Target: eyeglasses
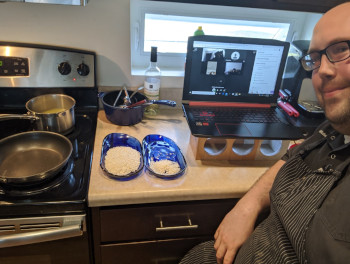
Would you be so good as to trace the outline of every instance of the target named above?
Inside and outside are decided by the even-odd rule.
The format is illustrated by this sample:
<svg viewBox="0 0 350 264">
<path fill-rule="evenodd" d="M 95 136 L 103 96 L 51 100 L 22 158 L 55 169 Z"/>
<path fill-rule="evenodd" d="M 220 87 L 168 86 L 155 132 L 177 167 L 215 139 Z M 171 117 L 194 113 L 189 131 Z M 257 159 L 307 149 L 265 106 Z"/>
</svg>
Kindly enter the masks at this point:
<svg viewBox="0 0 350 264">
<path fill-rule="evenodd" d="M 308 54 L 304 56 L 300 59 L 300 61 L 303 67 L 306 71 L 312 71 L 320 67 L 321 63 L 321 58 L 323 54 L 325 54 L 329 61 L 333 63 L 337 62 L 342 61 L 350 57 L 350 41 L 344 41 L 336 43 L 335 43 L 320 51 L 315 51 Z"/>
</svg>

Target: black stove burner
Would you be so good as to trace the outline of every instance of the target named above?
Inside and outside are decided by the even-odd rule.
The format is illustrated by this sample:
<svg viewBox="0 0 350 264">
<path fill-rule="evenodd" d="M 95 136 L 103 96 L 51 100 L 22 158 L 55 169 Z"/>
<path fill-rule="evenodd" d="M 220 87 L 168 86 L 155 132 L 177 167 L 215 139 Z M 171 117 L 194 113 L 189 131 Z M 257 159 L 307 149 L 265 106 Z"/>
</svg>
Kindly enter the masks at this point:
<svg viewBox="0 0 350 264">
<path fill-rule="evenodd" d="M 41 181 L 36 183 L 26 184 L 16 184 L 0 183 L 0 194 L 5 195 L 9 197 L 26 197 L 34 195 L 40 194 L 51 191 L 55 188 L 58 188 L 68 180 L 71 184 L 75 180 L 72 174 L 74 166 L 74 162 L 73 158 L 70 158 L 66 165 L 54 176 L 47 180 Z"/>
<path fill-rule="evenodd" d="M 34 130 L 33 124 L 30 120 L 20 119 L 12 119 L 8 120 L 4 120 L 0 121 L 1 128 L 0 131 L 0 139 L 4 138 L 11 135 Z"/>
<path fill-rule="evenodd" d="M 80 125 L 77 125 L 77 123 L 69 133 L 63 135 L 70 139 L 74 139 L 78 136 L 81 131 Z"/>
</svg>

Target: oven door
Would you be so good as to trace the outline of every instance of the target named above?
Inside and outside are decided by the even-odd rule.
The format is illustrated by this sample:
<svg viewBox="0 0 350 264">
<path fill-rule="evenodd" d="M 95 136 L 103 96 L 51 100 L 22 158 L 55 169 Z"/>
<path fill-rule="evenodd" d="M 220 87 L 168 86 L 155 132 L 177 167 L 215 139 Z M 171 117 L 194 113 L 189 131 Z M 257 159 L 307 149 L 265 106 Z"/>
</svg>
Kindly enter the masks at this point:
<svg viewBox="0 0 350 264">
<path fill-rule="evenodd" d="M 0 219 L 0 263 L 3 264 L 29 264 L 33 263 L 38 264 L 81 264 L 85 264 L 90 262 L 90 255 L 88 236 L 86 230 L 86 215 L 71 215 L 69 216 L 58 216 L 5 219 Z"/>
</svg>

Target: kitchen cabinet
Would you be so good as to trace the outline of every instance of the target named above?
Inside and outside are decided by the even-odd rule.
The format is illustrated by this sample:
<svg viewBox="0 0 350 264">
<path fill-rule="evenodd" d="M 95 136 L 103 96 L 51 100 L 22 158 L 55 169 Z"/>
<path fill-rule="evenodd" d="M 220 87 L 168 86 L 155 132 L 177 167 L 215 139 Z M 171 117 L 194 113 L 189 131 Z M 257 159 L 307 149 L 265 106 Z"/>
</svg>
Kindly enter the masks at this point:
<svg viewBox="0 0 350 264">
<path fill-rule="evenodd" d="M 161 203 L 138 205 L 131 205 L 100 207 L 92 208 L 93 235 L 95 260 L 96 264 L 107 264 L 111 263 L 126 264 L 142 263 L 143 264 L 165 264 L 178 263 L 188 250 L 203 241 L 212 240 L 216 229 L 225 215 L 232 209 L 238 199 L 220 199 L 218 200 L 211 200 L 180 202 Z"/>
<path fill-rule="evenodd" d="M 160 1 L 190 3 L 200 4 L 219 5 L 228 6 L 251 7 L 256 8 L 275 9 L 282 10 L 299 11 L 310 12 L 323 13 L 335 6 L 341 3 L 348 2 L 345 0 L 311 0 L 307 1 L 301 0 L 247 0 L 243 1 L 239 0 L 152 0 L 155 1 Z"/>
</svg>

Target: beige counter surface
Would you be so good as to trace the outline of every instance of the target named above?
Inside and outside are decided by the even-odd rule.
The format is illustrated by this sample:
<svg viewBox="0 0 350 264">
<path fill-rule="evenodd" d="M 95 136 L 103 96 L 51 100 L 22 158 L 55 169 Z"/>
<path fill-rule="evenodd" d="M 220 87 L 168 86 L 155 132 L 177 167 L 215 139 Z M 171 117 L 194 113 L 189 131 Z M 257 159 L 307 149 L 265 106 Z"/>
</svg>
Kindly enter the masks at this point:
<svg viewBox="0 0 350 264">
<path fill-rule="evenodd" d="M 190 145 L 190 131 L 181 110 L 173 110 L 163 109 L 159 116 L 151 117 L 144 117 L 141 123 L 131 126 L 118 126 L 113 124 L 106 119 L 104 111 L 99 111 L 97 125 L 89 190 L 88 197 L 88 203 L 90 207 L 164 202 L 197 200 L 231 198 L 237 198 L 242 196 L 252 185 L 273 163 L 273 161 L 206 161 L 196 160 L 192 149 Z M 103 138 L 110 133 L 126 133 L 136 138 L 141 142 L 144 137 L 149 134 L 160 134 L 170 138 L 179 146 L 183 153 L 187 162 L 187 169 L 184 175 L 174 180 L 166 180 L 155 177 L 145 172 L 133 179 L 126 181 L 121 181 L 107 177 L 100 167 L 100 161 Z"/>
</svg>

